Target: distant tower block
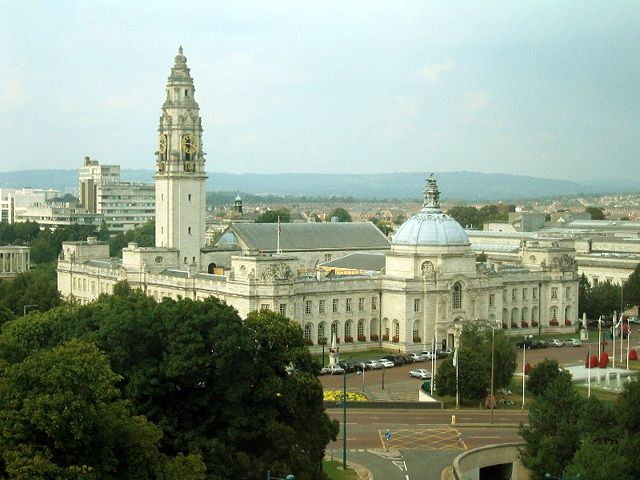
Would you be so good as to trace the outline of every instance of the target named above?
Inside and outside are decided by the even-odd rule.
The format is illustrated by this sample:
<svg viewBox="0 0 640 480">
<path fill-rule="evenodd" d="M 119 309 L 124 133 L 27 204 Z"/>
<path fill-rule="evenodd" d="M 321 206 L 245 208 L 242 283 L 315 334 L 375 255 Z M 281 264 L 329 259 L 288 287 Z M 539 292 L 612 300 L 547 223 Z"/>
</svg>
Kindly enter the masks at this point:
<svg viewBox="0 0 640 480">
<path fill-rule="evenodd" d="M 180 249 L 180 265 L 194 265 L 200 270 L 200 250 L 205 241 L 205 188 L 206 178 L 204 154 L 202 146 L 202 123 L 199 114 L 199 107 L 194 98 L 194 84 L 181 46 L 167 82 L 166 99 L 162 107 L 158 130 L 159 134 L 155 180 L 156 190 L 156 246 Z"/>
</svg>

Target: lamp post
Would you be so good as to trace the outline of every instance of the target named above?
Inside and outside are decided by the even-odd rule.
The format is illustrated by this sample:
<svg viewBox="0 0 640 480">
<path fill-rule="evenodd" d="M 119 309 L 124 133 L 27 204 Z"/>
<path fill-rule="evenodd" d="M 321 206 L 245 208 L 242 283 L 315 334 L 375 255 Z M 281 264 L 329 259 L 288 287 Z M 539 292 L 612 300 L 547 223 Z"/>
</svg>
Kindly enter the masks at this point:
<svg viewBox="0 0 640 480">
<path fill-rule="evenodd" d="M 343 396 L 342 400 L 343 402 L 343 427 L 342 425 L 343 433 L 343 470 L 346 471 L 347 467 L 346 455 L 347 449 L 346 445 L 347 439 L 347 397 L 346 393 L 347 377 L 347 372 L 345 368 L 343 380 Z"/>
<path fill-rule="evenodd" d="M 494 424 L 494 379 L 495 357 L 495 328 L 489 324 L 492 331 L 492 339 L 491 362 L 491 373 L 490 396 L 490 424 Z"/>
<path fill-rule="evenodd" d="M 523 350 L 523 355 L 522 378 L 523 383 L 522 388 L 522 408 L 524 411 L 525 405 L 525 387 L 526 365 L 526 355 L 527 339 L 532 339 L 532 335 L 525 335 L 524 339 Z"/>
</svg>

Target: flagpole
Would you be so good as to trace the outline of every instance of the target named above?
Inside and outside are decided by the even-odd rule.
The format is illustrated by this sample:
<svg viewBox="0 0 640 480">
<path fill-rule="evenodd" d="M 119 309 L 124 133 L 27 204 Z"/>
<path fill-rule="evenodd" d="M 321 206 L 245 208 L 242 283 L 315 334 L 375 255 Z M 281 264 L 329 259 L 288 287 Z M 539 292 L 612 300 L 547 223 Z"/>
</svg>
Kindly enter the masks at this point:
<svg viewBox="0 0 640 480">
<path fill-rule="evenodd" d="M 280 216 L 278 216 L 277 219 L 277 246 L 276 253 L 279 254 L 281 253 L 280 248 L 280 233 L 281 229 L 280 220 Z"/>
<path fill-rule="evenodd" d="M 526 334 L 524 338 L 525 338 L 523 346 L 523 358 L 522 363 L 523 361 L 522 370 L 522 410 L 524 410 L 525 406 L 525 376 L 526 354 L 526 348 L 527 350 L 526 341 L 527 337 Z"/>
<path fill-rule="evenodd" d="M 612 353 L 612 365 L 615 369 L 615 350 L 616 332 L 617 322 L 616 324 L 617 313 L 614 309 L 614 315 L 612 323 L 612 334 L 613 338 Z M 622 335 L 621 333 L 621 341 L 623 340 Z M 622 357 L 621 360 L 622 362 Z"/>
<path fill-rule="evenodd" d="M 459 409 L 459 405 L 460 401 L 459 396 L 459 371 L 458 352 L 458 348 L 456 345 L 454 353 L 454 359 L 456 370 L 456 409 Z"/>
<path fill-rule="evenodd" d="M 629 360 L 630 340 L 631 331 L 630 324 L 630 319 L 628 316 L 628 320 L 627 343 L 627 353 L 626 358 L 627 356 L 626 363 L 626 369 L 629 370 Z"/>
</svg>

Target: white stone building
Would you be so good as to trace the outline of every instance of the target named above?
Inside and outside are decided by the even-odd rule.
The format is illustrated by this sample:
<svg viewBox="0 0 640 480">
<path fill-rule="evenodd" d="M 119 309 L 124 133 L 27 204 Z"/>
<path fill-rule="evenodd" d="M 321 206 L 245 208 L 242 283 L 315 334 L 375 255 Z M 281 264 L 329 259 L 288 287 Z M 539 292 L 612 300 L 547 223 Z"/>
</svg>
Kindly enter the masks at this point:
<svg viewBox="0 0 640 480">
<path fill-rule="evenodd" d="M 30 248 L 26 246 L 0 246 L 0 280 L 11 278 L 20 273 L 28 272 L 30 265 Z"/>
<path fill-rule="evenodd" d="M 378 345 L 409 351 L 425 350 L 433 341 L 451 345 L 457 321 L 499 322 L 507 332 L 520 335 L 546 329 L 573 328 L 577 317 L 577 278 L 572 250 L 556 244 L 529 245 L 519 265 L 494 269 L 477 262 L 464 229 L 440 209 L 436 179 L 428 179 L 423 209 L 400 227 L 391 246 L 382 234 L 356 241 L 358 229 L 370 231 L 370 226 L 335 224 L 301 224 L 290 229 L 287 246 L 287 230 L 281 231 L 283 244 L 277 245 L 277 225 L 245 231 L 232 226 L 229 231 L 236 235 L 236 249 L 221 265 L 210 268 L 219 251 L 204 247 L 205 178 L 201 121 L 186 60 L 180 49 L 167 84 L 167 98 L 162 108 L 156 178 L 156 246 L 143 248 L 133 243 L 123 250 L 122 260 L 108 258 L 108 246 L 90 238 L 87 242 L 64 242 L 58 265 L 58 287 L 62 294 L 88 303 L 104 292 L 111 293 L 116 282 L 125 281 L 156 299 L 219 297 L 237 309 L 242 317 L 256 308 L 278 311 L 299 322 L 310 345 L 324 343 L 334 332 L 348 348 L 358 349 Z M 315 266 L 340 256 L 345 256 L 339 267 L 353 274 L 344 275 Z M 384 253 L 384 268 L 374 253 Z M 312 261 L 300 260 L 306 255 L 314 256 Z M 348 255 L 360 250 L 368 255 Z"/>
</svg>

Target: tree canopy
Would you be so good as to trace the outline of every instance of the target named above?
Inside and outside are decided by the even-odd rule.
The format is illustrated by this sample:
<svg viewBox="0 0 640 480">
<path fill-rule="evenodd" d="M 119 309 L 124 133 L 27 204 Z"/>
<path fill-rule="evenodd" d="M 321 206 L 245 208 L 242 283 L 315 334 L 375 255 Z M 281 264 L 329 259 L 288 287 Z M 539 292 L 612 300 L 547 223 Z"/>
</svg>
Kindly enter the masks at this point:
<svg viewBox="0 0 640 480">
<path fill-rule="evenodd" d="M 291 219 L 291 214 L 288 208 L 281 208 L 279 209 L 266 211 L 259 216 L 256 220 L 256 223 L 277 223 L 279 218 L 280 223 L 290 223 Z"/>
<path fill-rule="evenodd" d="M 603 220 L 606 218 L 604 212 L 603 208 L 599 207 L 591 206 L 589 206 L 585 208 L 585 212 L 591 214 L 591 219 L 594 220 Z"/>
<path fill-rule="evenodd" d="M 485 398 L 490 388 L 491 369 L 492 332 L 490 327 L 482 328 L 472 323 L 464 324 L 460 337 L 457 358 L 458 364 L 458 385 L 461 402 L 476 402 Z M 516 369 L 516 353 L 512 345 L 502 330 L 496 330 L 494 339 L 495 343 L 494 368 L 494 388 L 496 389 L 508 386 Z M 438 395 L 455 395 L 456 389 L 455 369 L 452 356 L 440 366 L 437 372 L 435 382 Z"/>
<path fill-rule="evenodd" d="M 478 229 L 482 229 L 483 224 L 487 222 L 503 222 L 508 220 L 508 213 L 515 210 L 514 205 L 486 205 L 479 208 L 471 206 L 456 206 L 451 208 L 446 212 L 464 227 L 470 227 Z"/>
<path fill-rule="evenodd" d="M 135 291 L 117 289 L 118 295 L 104 296 L 89 305 L 63 305 L 44 313 L 36 312 L 6 323 L 0 335 L 0 363 L 8 369 L 35 368 L 30 362 L 39 361 L 44 352 L 53 351 L 73 341 L 96 346 L 104 355 L 113 372 L 103 374 L 110 382 L 99 391 L 110 392 L 104 403 L 116 402 L 119 394 L 129 407 L 132 416 L 145 434 L 145 458 L 149 458 L 155 444 L 162 458 L 153 464 L 163 472 L 189 470 L 182 478 L 201 478 L 205 469 L 207 479 L 263 479 L 268 469 L 294 472 L 300 478 L 325 479 L 319 467 L 327 442 L 337 435 L 337 424 L 327 417 L 322 408 L 322 389 L 316 377 L 318 367 L 305 347 L 300 326 L 273 312 L 254 312 L 243 322 L 235 310 L 215 299 L 198 302 L 190 300 L 157 302 Z M 83 462 L 96 470 L 105 468 L 90 458 Z M 96 382 L 86 376 L 81 378 L 93 389 Z M 0 431 L 6 428 L 4 416 L 0 420 Z M 295 368 L 290 376 L 285 369 L 289 364 Z M 60 375 L 68 370 L 62 365 Z M 67 468 L 56 461 L 56 467 Z"/>
<path fill-rule="evenodd" d="M 329 215 L 329 219 L 335 217 L 337 218 L 339 222 L 352 222 L 352 218 L 350 214 L 345 208 L 341 207 L 336 207 L 335 209 L 331 211 Z"/>
<path fill-rule="evenodd" d="M 635 305 L 638 309 L 638 314 L 640 317 L 640 264 L 638 264 L 627 280 L 624 285 L 624 291 L 623 293 L 625 302 L 630 305 Z"/>
<path fill-rule="evenodd" d="M 608 281 L 600 282 L 594 286 L 590 285 L 586 277 L 583 273 L 579 280 L 579 307 L 582 312 L 586 313 L 588 319 L 595 319 L 602 315 L 612 315 L 615 310 L 620 310 L 621 296 L 621 292 L 620 285 L 615 285 Z"/>
</svg>

